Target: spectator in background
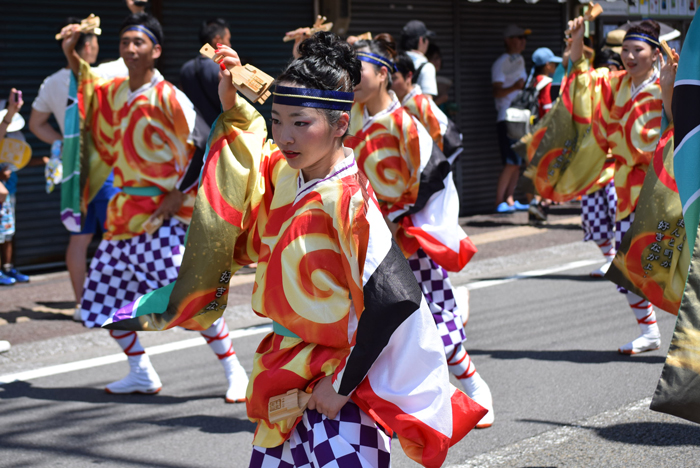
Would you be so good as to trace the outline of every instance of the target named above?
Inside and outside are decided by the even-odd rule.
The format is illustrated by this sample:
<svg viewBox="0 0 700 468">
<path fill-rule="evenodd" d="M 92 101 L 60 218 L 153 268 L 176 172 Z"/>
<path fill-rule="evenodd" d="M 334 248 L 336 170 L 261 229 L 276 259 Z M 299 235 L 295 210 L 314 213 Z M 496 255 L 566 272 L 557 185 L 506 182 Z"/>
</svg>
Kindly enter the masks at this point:
<svg viewBox="0 0 700 468">
<path fill-rule="evenodd" d="M 624 69 L 620 55 L 612 50 L 604 48 L 599 52 L 595 55 L 594 68 L 597 69 L 602 67 L 607 68 L 612 71 L 619 71 Z"/>
<path fill-rule="evenodd" d="M 6 190 L 5 198 L 0 207 L 0 257 L 2 264 L 0 271 L 0 286 L 11 286 L 18 282 L 29 282 L 29 277 L 18 272 L 13 265 L 14 257 L 13 240 L 15 233 L 15 213 L 17 182 L 17 173 L 7 164 L 0 164 L 0 181 Z M 24 120 L 16 116 L 23 105 L 23 101 L 21 97 L 21 91 L 12 88 L 7 101 L 3 101 L 0 106 L 3 110 L 0 114 L 0 141 L 6 137 L 17 139 L 24 141 L 24 137 L 19 131 L 24 125 Z"/>
<path fill-rule="evenodd" d="M 180 70 L 180 87 L 188 97 L 205 120 L 208 126 L 212 125 L 221 112 L 221 108 L 218 94 L 219 74 L 221 70 L 218 64 L 200 54 L 195 58 L 186 62 Z M 217 50 L 217 43 L 231 47 L 231 35 L 228 23 L 223 19 L 217 18 L 203 21 L 199 35 L 201 45 L 209 44 Z"/>
<path fill-rule="evenodd" d="M 416 70 L 413 83 L 419 86 L 424 94 L 432 98 L 438 97 L 438 90 L 436 78 L 436 67 L 430 62 L 426 56 L 430 41 L 435 39 L 436 35 L 433 31 L 428 30 L 426 26 L 422 21 L 416 20 L 412 20 L 407 23 L 402 30 L 400 42 L 400 48 L 410 56 L 414 64 Z"/>
<path fill-rule="evenodd" d="M 515 142 L 507 137 L 506 111 L 520 91 L 524 88 L 527 77 L 524 57 L 520 54 L 524 51 L 530 30 L 523 29 L 515 25 L 509 25 L 504 31 L 504 39 L 506 52 L 499 57 L 492 66 L 492 91 L 497 111 L 497 129 L 498 141 L 504 166 L 498 181 L 496 200 L 496 212 L 505 213 L 528 210 L 528 205 L 515 201 L 513 197 L 520 173 L 520 167 L 524 161 L 510 148 Z"/>
<path fill-rule="evenodd" d="M 40 88 L 37 96 L 32 105 L 32 110 L 29 122 L 29 129 L 40 140 L 52 146 L 52 154 L 60 154 L 65 133 L 65 120 L 66 110 L 69 104 L 75 104 L 73 96 L 69 101 L 69 89 L 72 73 L 66 61 L 66 66 L 46 78 Z M 72 232 L 66 252 L 66 265 L 69 273 L 77 304 L 80 303 L 87 270 L 87 251 L 95 233 L 103 231 L 108 201 L 118 190 L 113 187 L 113 175 L 110 174 L 102 188 L 89 205 L 82 229 L 78 232 Z M 99 44 L 96 34 L 80 34 L 76 47 L 77 54 L 86 62 L 93 65 L 96 61 L 99 51 Z M 93 68 L 94 72 L 103 78 L 128 77 L 128 70 L 122 58 Z M 80 18 L 69 16 L 58 30 L 59 31 L 66 25 L 80 23 Z M 56 131 L 49 121 L 52 114 L 60 130 Z M 74 320 L 79 320 L 79 307 L 75 308 Z"/>
</svg>

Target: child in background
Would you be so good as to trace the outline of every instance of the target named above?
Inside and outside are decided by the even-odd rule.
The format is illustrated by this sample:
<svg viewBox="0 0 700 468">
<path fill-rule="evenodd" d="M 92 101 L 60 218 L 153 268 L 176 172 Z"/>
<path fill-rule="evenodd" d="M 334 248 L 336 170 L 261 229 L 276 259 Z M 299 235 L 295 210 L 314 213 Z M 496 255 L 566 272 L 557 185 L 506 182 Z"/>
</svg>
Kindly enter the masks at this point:
<svg viewBox="0 0 700 468">
<path fill-rule="evenodd" d="M 2 262 L 2 269 L 0 269 L 0 286 L 11 286 L 18 282 L 29 282 L 29 277 L 18 272 L 13 266 L 13 239 L 15 232 L 15 211 L 17 179 L 17 175 L 8 164 L 0 164 L 0 180 L 6 189 L 8 194 L 0 207 L 0 258 Z M 24 121 L 21 117 L 16 117 L 23 104 L 21 92 L 13 88 L 10 93 L 8 100 L 0 105 L 4 109 L 0 114 L 1 120 L 0 125 L 0 139 L 10 137 L 24 141 L 24 137 L 19 131 L 24 125 Z"/>
<path fill-rule="evenodd" d="M 562 63 L 562 58 L 555 56 L 551 49 L 547 48 L 539 48 L 533 54 L 532 59 L 534 66 L 532 82 L 538 93 L 537 101 L 538 103 L 538 119 L 540 119 L 548 112 L 552 109 L 553 103 L 551 94 L 552 78 L 556 70 L 558 65 Z M 535 224 L 546 220 L 549 202 L 535 195 L 528 206 L 529 222 Z"/>
</svg>

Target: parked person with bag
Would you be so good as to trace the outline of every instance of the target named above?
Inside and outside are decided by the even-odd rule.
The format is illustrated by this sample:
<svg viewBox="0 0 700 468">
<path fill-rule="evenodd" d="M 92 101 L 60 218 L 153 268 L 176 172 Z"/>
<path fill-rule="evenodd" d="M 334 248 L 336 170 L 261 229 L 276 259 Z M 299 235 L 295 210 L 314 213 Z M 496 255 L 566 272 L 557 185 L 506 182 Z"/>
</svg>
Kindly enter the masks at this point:
<svg viewBox="0 0 700 468">
<path fill-rule="evenodd" d="M 504 31 L 504 39 L 506 52 L 499 57 L 492 66 L 492 91 L 497 111 L 497 133 L 501 156 L 504 167 L 498 181 L 496 197 L 496 213 L 507 213 L 528 210 L 528 205 L 515 201 L 513 197 L 520 173 L 520 167 L 523 161 L 510 147 L 516 142 L 507 137 L 506 112 L 520 90 L 524 88 L 527 77 L 524 57 L 520 54 L 525 50 L 527 36 L 532 32 L 511 24 Z"/>
</svg>

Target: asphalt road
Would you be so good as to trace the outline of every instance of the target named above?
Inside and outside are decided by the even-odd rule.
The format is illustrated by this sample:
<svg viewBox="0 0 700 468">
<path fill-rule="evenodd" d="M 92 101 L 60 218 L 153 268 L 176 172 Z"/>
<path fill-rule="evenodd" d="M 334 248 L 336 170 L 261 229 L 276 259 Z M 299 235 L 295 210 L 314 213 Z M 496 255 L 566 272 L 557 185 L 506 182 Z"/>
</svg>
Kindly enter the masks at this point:
<svg viewBox="0 0 700 468">
<path fill-rule="evenodd" d="M 624 298 L 606 280 L 591 280 L 586 273 L 597 266 L 599 255 L 594 246 L 575 241 L 581 234 L 568 224 L 533 234 L 527 226 L 501 224 L 468 231 L 483 241 L 480 255 L 460 274 L 452 275 L 453 284 L 471 289 L 467 347 L 480 373 L 489 384 L 494 395 L 496 420 L 493 428 L 473 431 L 451 450 L 444 466 L 455 467 L 617 467 L 687 467 L 700 465 L 700 426 L 648 410 L 648 402 L 659 376 L 675 319 L 662 311 L 658 317 L 663 339 L 662 350 L 631 357 L 616 354 L 617 347 L 638 335 L 636 324 Z M 222 401 L 226 383 L 220 366 L 204 342 L 192 341 L 198 334 L 181 330 L 142 335 L 142 341 L 161 353 L 151 356 L 165 386 L 158 396 L 117 396 L 104 394 L 102 386 L 126 374 L 125 362 L 99 364 L 121 354 L 104 330 L 86 332 L 54 311 L 55 321 L 35 319 L 15 321 L 8 314 L 22 311 L 2 300 L 10 324 L 0 326 L 0 338 L 12 336 L 18 341 L 10 352 L 0 357 L 0 381 L 9 374 L 90 359 L 85 368 L 17 381 L 0 386 L 0 467 L 86 466 L 127 467 L 247 467 L 254 426 L 246 419 L 244 405 L 227 405 Z M 226 316 L 233 327 L 260 324 L 248 311 L 250 281 L 240 278 Z M 254 328 L 233 341 L 245 369 L 252 369 L 252 354 L 266 329 Z M 395 439 L 392 456 L 395 468 L 417 466 L 405 457 Z M 43 291 L 50 290 L 48 282 L 60 282 L 60 276 L 48 276 Z M 489 242 L 486 233 L 511 239 Z M 50 314 L 31 310 L 23 305 L 25 314 Z"/>
</svg>

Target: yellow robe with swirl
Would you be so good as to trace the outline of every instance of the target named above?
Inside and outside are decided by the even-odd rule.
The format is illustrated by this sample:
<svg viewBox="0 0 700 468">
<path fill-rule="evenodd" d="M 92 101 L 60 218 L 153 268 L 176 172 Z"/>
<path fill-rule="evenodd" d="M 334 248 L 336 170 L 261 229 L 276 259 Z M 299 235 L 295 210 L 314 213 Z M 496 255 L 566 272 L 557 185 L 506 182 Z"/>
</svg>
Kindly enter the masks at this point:
<svg viewBox="0 0 700 468">
<path fill-rule="evenodd" d="M 592 139 L 587 146 L 587 158 L 604 158 L 610 152 L 615 162 L 615 172 L 614 181 L 618 199 L 617 220 L 625 219 L 635 210 L 646 172 L 660 136 L 662 112 L 661 89 L 657 78 L 642 89 L 633 93 L 632 79 L 626 71 L 610 72 L 590 69 L 586 60 L 581 59 L 573 67 L 569 75 L 570 94 L 563 94 L 563 99 L 570 99 L 574 122 L 592 124 L 590 133 L 579 134 L 579 138 Z"/>
<path fill-rule="evenodd" d="M 83 211 L 99 189 L 113 169 L 115 187 L 157 187 L 164 193 L 171 192 L 186 173 L 195 148 L 189 138 L 191 130 L 174 86 L 161 79 L 142 93 L 130 93 L 128 78 L 103 79 L 96 75 L 86 62 L 81 61 L 78 83 L 78 95 L 82 113 L 85 117 L 82 131 L 82 164 L 89 164 L 89 170 L 80 171 L 87 174 L 87 180 L 82 181 L 83 193 L 81 203 Z M 111 199 L 108 206 L 105 239 L 117 240 L 131 238 L 145 233 L 142 224 L 159 206 L 165 195 L 151 196 L 135 196 L 120 192 Z M 175 217 L 187 225 L 191 219 L 196 190 L 190 190 Z"/>
</svg>

